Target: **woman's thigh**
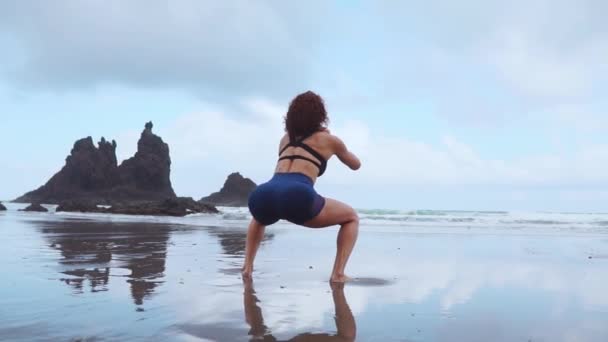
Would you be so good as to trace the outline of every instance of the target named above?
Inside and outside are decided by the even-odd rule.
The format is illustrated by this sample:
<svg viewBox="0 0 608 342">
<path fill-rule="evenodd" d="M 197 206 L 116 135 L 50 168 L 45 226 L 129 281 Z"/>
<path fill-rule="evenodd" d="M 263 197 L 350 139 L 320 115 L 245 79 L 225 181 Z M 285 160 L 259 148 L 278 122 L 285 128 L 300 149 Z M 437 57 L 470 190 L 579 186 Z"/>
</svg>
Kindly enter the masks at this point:
<svg viewBox="0 0 608 342">
<path fill-rule="evenodd" d="M 314 228 L 319 228 L 342 224 L 358 219 L 357 215 L 353 208 L 346 204 L 330 198 L 326 198 L 324 207 L 318 215 L 312 219 L 304 223 L 303 226 Z"/>
</svg>

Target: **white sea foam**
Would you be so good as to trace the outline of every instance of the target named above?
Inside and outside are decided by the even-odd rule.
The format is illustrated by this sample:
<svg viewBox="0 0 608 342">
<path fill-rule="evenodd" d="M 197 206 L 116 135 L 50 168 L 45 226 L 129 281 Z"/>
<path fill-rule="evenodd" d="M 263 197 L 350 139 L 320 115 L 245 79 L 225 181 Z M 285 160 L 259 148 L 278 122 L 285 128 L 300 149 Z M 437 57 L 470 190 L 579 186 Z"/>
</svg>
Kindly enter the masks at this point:
<svg viewBox="0 0 608 342">
<path fill-rule="evenodd" d="M 448 229 L 452 228 L 469 229 L 548 230 L 557 230 L 577 232 L 595 232 L 602 233 L 608 231 L 608 213 L 570 213 L 548 212 L 519 212 L 497 211 L 463 211 L 441 210 L 397 210 L 375 209 L 359 209 L 358 212 L 362 227 L 391 228 L 390 231 L 400 228 L 441 228 Z M 235 223 L 239 221 L 248 221 L 251 217 L 247 208 L 240 208 L 220 207 L 222 220 Z"/>
</svg>

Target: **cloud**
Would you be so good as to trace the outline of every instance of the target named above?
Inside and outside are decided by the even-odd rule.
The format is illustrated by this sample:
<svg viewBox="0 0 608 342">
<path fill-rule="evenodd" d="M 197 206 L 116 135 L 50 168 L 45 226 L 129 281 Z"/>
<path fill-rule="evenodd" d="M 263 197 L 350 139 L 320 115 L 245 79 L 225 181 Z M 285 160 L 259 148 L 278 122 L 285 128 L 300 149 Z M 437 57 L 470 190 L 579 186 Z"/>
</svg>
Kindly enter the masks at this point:
<svg viewBox="0 0 608 342">
<path fill-rule="evenodd" d="M 567 129 L 571 135 L 574 131 L 582 133 L 584 137 L 594 133 L 600 133 L 608 131 L 608 116 L 605 115 L 603 109 L 607 104 L 604 99 L 600 101 L 605 103 L 583 103 L 555 106 L 547 110 L 554 114 L 556 120 L 553 122 L 552 129 Z"/>
<path fill-rule="evenodd" d="M 413 100 L 428 99 L 437 106 L 438 113 L 456 123 L 489 123 L 498 126 L 516 117 L 541 117 L 547 122 L 553 122 L 558 115 L 551 110 L 557 106 L 570 106 L 597 102 L 599 93 L 608 83 L 608 65 L 603 62 L 608 56 L 608 24 L 603 17 L 608 8 L 604 1 L 517 1 L 506 3 L 489 2 L 477 0 L 466 0 L 448 4 L 443 1 L 429 1 L 419 7 L 387 1 L 376 2 L 375 12 L 385 19 L 386 30 L 394 44 L 390 47 L 385 66 L 390 92 L 389 98 L 401 95 Z M 587 106 L 587 116 L 601 117 L 604 112 Z"/>
<path fill-rule="evenodd" d="M 571 45 L 567 50 L 547 45 L 541 38 L 531 37 L 519 28 L 510 28 L 496 34 L 482 49 L 486 49 L 484 57 L 488 62 L 496 67 L 498 75 L 504 80 L 516 91 L 530 98 L 537 98 L 549 101 L 586 97 L 590 94 L 595 81 L 599 79 L 605 82 L 608 70 L 602 67 L 602 60 L 608 57 L 608 44 L 605 39 L 593 39 L 585 40 L 581 43 Z"/>
<path fill-rule="evenodd" d="M 16 38 L 25 58 L 20 66 L 4 71 L 21 84 L 53 89 L 91 87 L 106 83 L 122 83 L 142 87 L 168 87 L 183 88 L 201 94 L 253 94 L 262 91 L 266 94 L 277 94 L 294 87 L 294 79 L 305 84 L 309 74 L 311 57 L 307 46 L 315 45 L 317 27 L 321 27 L 323 6 L 322 2 L 301 4 L 260 1 L 255 3 L 232 1 L 117 1 L 60 1 L 49 3 L 28 0 L 0 4 L 0 29 Z"/>
<path fill-rule="evenodd" d="M 365 183 L 379 185 L 428 185 L 432 186 L 451 185 L 483 185 L 539 187 L 579 186 L 583 185 L 594 186 L 607 184 L 608 147 L 601 144 L 592 144 L 581 146 L 570 153 L 550 154 L 539 154 L 509 159 L 498 157 L 484 158 L 472 147 L 450 136 L 444 136 L 442 143 L 436 145 L 401 137 L 391 137 L 378 132 L 372 132 L 361 122 L 352 122 L 344 126 L 336 128 L 335 132 L 346 140 L 355 142 L 353 150 L 361 156 L 364 165 L 357 174 L 345 172 L 342 167 L 328 175 L 333 182 L 345 184 Z"/>
<path fill-rule="evenodd" d="M 578 107 L 595 121 L 604 111 L 585 104 L 597 102 L 608 82 L 608 66 L 603 62 L 608 56 L 607 24 L 603 17 L 608 8 L 604 1 L 588 0 L 579 2 L 538 0 L 502 3 L 467 0 L 452 4 L 441 1 L 429 1 L 422 4 L 400 4 L 392 1 L 362 2 L 342 6 L 320 1 L 302 3 L 267 1 L 248 2 L 226 1 L 222 2 L 185 0 L 174 2 L 158 1 L 56 1 L 52 3 L 27 1 L 0 3 L 0 36 L 11 37 L 12 53 L 1 57 L 5 78 L 20 85 L 53 90 L 79 90 L 117 83 L 138 88 L 169 88 L 191 92 L 205 99 L 226 104 L 251 95 L 283 100 L 304 89 L 319 88 L 336 110 L 349 110 L 357 107 L 376 108 L 390 102 L 430 103 L 439 115 L 457 124 L 499 127 L 512 118 L 537 116 L 552 124 L 561 115 L 552 111 L 557 107 Z"/>
<path fill-rule="evenodd" d="M 509 159 L 497 157 L 487 158 L 480 155 L 473 147 L 447 135 L 436 145 L 399 136 L 392 136 L 370 129 L 365 122 L 356 119 L 332 124 L 332 132 L 342 138 L 353 152 L 361 158 L 363 165 L 359 171 L 353 172 L 339 162 L 335 157 L 331 159 L 328 173 L 320 181 L 323 185 L 388 187 L 395 189 L 411 186 L 486 186 L 530 189 L 531 188 L 580 189 L 605 187 L 608 183 L 608 146 L 601 144 L 589 144 L 581 146 L 569 153 L 551 154 L 539 154 Z M 283 133 L 282 118 L 284 112 L 281 106 L 270 100 L 262 98 L 249 98 L 240 102 L 238 108 L 244 114 L 240 117 L 233 116 L 221 105 L 204 103 L 199 111 L 179 115 L 169 126 L 154 128 L 171 147 L 173 182 L 178 193 L 198 196 L 215 191 L 220 187 L 228 173 L 238 171 L 258 182 L 266 181 L 273 174 L 276 163 L 279 140 Z M 126 133 L 121 136 L 136 138 L 132 134 Z"/>
<path fill-rule="evenodd" d="M 274 171 L 278 149 L 278 142 L 283 133 L 282 120 L 283 112 L 279 106 L 267 100 L 259 98 L 250 98 L 242 101 L 236 107 L 245 114 L 239 116 L 231 115 L 224 106 L 212 105 L 203 105 L 200 111 L 179 115 L 170 126 L 158 131 L 170 145 L 172 160 L 173 182 L 178 192 L 199 196 L 218 190 L 228 173 L 238 171 L 258 182 L 266 180 Z M 198 182 L 203 173 L 205 179 Z"/>
</svg>

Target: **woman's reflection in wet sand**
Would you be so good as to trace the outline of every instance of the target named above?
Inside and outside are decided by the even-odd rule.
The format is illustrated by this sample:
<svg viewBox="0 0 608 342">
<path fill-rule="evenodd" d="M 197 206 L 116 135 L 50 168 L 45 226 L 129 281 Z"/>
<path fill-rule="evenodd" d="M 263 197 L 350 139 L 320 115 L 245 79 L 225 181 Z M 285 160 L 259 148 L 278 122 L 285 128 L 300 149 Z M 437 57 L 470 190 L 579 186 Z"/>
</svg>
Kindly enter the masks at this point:
<svg viewBox="0 0 608 342">
<path fill-rule="evenodd" d="M 356 324 L 352 313 L 349 307 L 344 294 L 344 283 L 331 283 L 332 294 L 335 310 L 335 321 L 338 334 L 332 335 L 325 333 L 305 333 L 301 334 L 284 341 L 309 341 L 313 342 L 322 341 L 354 341 L 356 337 Z M 244 309 L 246 322 L 251 328 L 248 333 L 251 337 L 251 341 L 279 341 L 270 332 L 264 321 L 261 308 L 258 305 L 259 301 L 255 293 L 252 279 L 244 279 Z"/>
</svg>

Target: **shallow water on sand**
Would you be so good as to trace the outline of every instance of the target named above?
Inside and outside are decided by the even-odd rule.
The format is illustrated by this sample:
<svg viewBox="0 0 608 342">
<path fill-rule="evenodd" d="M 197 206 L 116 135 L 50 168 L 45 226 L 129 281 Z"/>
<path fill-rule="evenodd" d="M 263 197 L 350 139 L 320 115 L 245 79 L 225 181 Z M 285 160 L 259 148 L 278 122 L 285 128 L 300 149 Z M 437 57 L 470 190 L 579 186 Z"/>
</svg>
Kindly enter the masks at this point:
<svg viewBox="0 0 608 342">
<path fill-rule="evenodd" d="M 360 278 L 344 287 L 331 287 L 326 281 L 333 261 L 336 229 L 297 229 L 284 225 L 269 229 L 258 256 L 253 282 L 243 282 L 238 274 L 244 251 L 245 225 L 192 225 L 178 219 L 157 219 L 141 222 L 129 218 L 115 219 L 94 216 L 24 213 L 11 210 L 0 214 L 0 230 L 4 243 L 0 253 L 0 340 L 15 341 L 135 341 L 205 341 L 294 340 L 319 341 L 356 339 L 360 341 L 608 341 L 608 233 L 592 232 L 531 234 L 524 231 L 506 234 L 499 229 L 482 232 L 460 229 L 451 231 L 429 228 L 400 231 L 364 226 L 348 268 L 350 275 Z"/>
</svg>

